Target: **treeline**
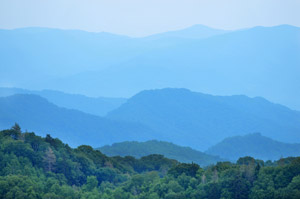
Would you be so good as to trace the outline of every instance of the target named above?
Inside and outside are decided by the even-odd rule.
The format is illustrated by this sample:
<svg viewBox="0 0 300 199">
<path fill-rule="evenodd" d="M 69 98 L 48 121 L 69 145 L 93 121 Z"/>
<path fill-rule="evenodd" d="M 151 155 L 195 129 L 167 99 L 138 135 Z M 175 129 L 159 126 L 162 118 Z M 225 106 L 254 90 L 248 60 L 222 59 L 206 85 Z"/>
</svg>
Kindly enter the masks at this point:
<svg viewBox="0 0 300 199">
<path fill-rule="evenodd" d="M 115 143 L 111 145 L 107 145 L 96 149 L 101 151 L 103 153 L 108 156 L 132 156 L 136 158 L 140 158 L 152 154 L 160 154 L 170 159 L 174 159 L 182 163 L 189 163 L 193 162 L 202 166 L 207 166 L 222 161 L 226 161 L 218 156 L 210 155 L 205 153 L 195 150 L 189 147 L 185 147 L 173 144 L 173 143 L 163 141 L 151 140 L 144 142 L 130 141 Z"/>
<path fill-rule="evenodd" d="M 196 164 L 190 164 L 180 163 L 175 160 L 168 159 L 160 155 L 151 155 L 138 159 L 129 156 L 123 157 L 108 157 L 89 146 L 84 145 L 74 149 L 63 143 L 59 139 L 55 139 L 48 135 L 44 138 L 37 136 L 33 133 L 22 133 L 19 126 L 15 125 L 12 129 L 0 131 L 0 198 L 58 198 L 78 198 L 91 199 L 95 198 L 114 199 L 130 198 L 134 199 L 185 198 L 229 199 L 258 198 L 276 198 L 281 199 L 300 198 L 300 157 L 281 159 L 275 162 L 258 160 L 248 157 L 240 158 L 236 163 L 222 162 L 202 169 Z"/>
</svg>

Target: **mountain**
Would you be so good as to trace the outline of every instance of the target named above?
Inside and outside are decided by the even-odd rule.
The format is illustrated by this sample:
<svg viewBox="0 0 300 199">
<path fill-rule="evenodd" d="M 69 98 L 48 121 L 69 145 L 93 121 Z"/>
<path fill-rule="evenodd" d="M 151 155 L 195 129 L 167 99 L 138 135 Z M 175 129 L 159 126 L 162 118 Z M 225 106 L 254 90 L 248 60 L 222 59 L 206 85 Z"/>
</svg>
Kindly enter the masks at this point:
<svg viewBox="0 0 300 199">
<path fill-rule="evenodd" d="M 250 96 L 261 96 L 274 102 L 286 105 L 294 109 L 300 110 L 300 96 L 298 92 L 300 83 L 300 70 L 298 66 L 300 65 L 300 42 L 299 38 L 300 32 L 300 27 L 286 26 L 266 27 L 257 27 L 249 29 L 231 32 L 203 39 L 191 41 L 147 51 L 138 56 L 123 63 L 114 65 L 102 70 L 90 72 L 84 72 L 64 78 L 55 80 L 54 84 L 64 85 L 65 89 L 71 90 L 75 92 L 95 93 L 99 89 L 108 96 L 130 96 L 142 90 L 148 89 L 170 87 L 188 88 L 197 91 L 219 95 L 244 94 Z M 84 90 L 80 82 L 85 82 L 85 87 L 90 90 Z"/>
<path fill-rule="evenodd" d="M 125 121 L 138 122 L 146 125 L 160 134 L 157 135 L 165 137 L 157 137 L 158 140 L 165 140 L 183 146 L 189 146 L 195 149 L 202 151 L 226 138 L 230 136 L 247 134 L 254 132 L 260 132 L 264 135 L 280 141 L 289 142 L 300 142 L 300 113 L 289 109 L 281 105 L 272 103 L 260 97 L 252 98 L 245 96 L 216 96 L 194 92 L 184 89 L 170 89 L 147 90 L 139 93 L 131 98 L 124 104 L 118 108 L 108 113 L 107 117 L 112 119 Z"/>
<path fill-rule="evenodd" d="M 180 146 L 167 142 L 153 140 L 150 141 L 142 142 L 131 141 L 133 142 L 128 142 L 115 143 L 110 146 L 107 145 L 96 149 L 109 156 L 131 156 L 139 158 L 153 154 L 159 154 L 163 155 L 168 158 L 177 160 L 177 161 L 185 163 L 191 163 L 193 162 L 202 166 L 206 166 L 220 162 L 224 160 L 216 156 L 212 156 L 193 149 L 189 147 L 184 147 Z"/>
<path fill-rule="evenodd" d="M 252 133 L 254 134 L 249 134 L 242 136 L 236 136 L 224 139 L 223 141 L 209 148 L 206 153 L 213 155 L 217 155 L 221 157 L 235 161 L 241 157 L 250 156 L 258 159 L 267 160 L 274 160 L 285 157 L 296 156 L 300 156 L 300 144 L 290 144 L 277 141 L 261 135 L 260 133 Z"/>
<path fill-rule="evenodd" d="M 51 81 L 56 81 L 55 79 L 82 72 L 95 70 L 99 70 L 114 64 L 120 63 L 133 57 L 140 54 L 141 50 L 137 50 L 140 42 L 129 37 L 102 32 L 103 33 L 95 33 L 76 30 L 66 30 L 34 27 L 32 28 L 23 28 L 11 30 L 0 30 L 0 61 L 1 59 L 0 67 L 5 68 L 0 75 L 0 85 L 4 87 L 19 87 L 31 89 L 39 89 L 52 88 L 52 90 L 59 90 L 59 87 L 53 88 Z M 103 93 L 97 93 L 92 96 L 100 95 Z"/>
<path fill-rule="evenodd" d="M 135 46 L 135 42 L 131 38 L 124 36 L 116 35 L 104 32 L 100 33 L 95 33 L 76 30 L 66 30 L 34 27 L 32 28 L 22 28 L 11 30 L 0 30 L 0 40 L 2 44 L 0 48 L 1 56 L 1 64 L 11 66 L 4 72 L 7 73 L 14 72 L 15 76 L 19 76 L 18 69 L 25 68 L 28 70 L 22 70 L 23 74 L 28 74 L 33 71 L 39 74 L 45 75 L 46 77 L 57 75 L 75 74 L 81 71 L 103 68 L 110 64 L 118 62 L 124 58 L 132 54 L 131 50 Z M 119 59 L 113 59 L 115 55 Z M 13 59 L 14 57 L 18 57 L 18 59 Z"/>
<path fill-rule="evenodd" d="M 70 94 L 58 91 L 50 90 L 35 91 L 23 89 L 15 88 L 4 88 L 0 87 L 0 97 L 4 97 L 16 94 L 33 94 L 38 95 L 46 99 L 50 102 L 58 106 L 70 109 L 75 109 L 87 113 L 93 114 L 99 116 L 104 116 L 110 111 L 118 107 L 127 100 L 123 98 L 93 97 L 88 97 L 83 95 L 75 94 Z"/>
<path fill-rule="evenodd" d="M 101 117 L 96 116 L 78 111 L 59 107 L 53 104 L 41 97 L 36 95 L 21 94 L 18 94 L 7 97 L 0 97 L 0 128 L 3 129 L 8 128 L 16 122 L 24 129 L 30 131 L 34 131 L 40 135 L 51 134 L 51 136 L 60 138 L 72 146 L 77 146 L 83 144 L 88 144 L 95 147 L 96 146 L 131 140 L 144 141 L 155 138 L 156 133 L 144 125 L 128 122 L 120 122 Z"/>
<path fill-rule="evenodd" d="M 300 56 L 300 28 L 287 25 L 282 25 L 271 27 L 256 27 L 242 30 L 232 31 L 203 38 L 185 38 L 183 32 L 193 32 L 200 37 L 203 32 L 194 30 L 201 30 L 201 25 L 177 32 L 171 32 L 152 38 L 132 38 L 104 33 L 91 33 L 80 31 L 32 28 L 27 29 L 7 30 L 0 31 L 0 68 L 6 67 L 0 75 L 0 86 L 10 86 L 34 89 L 45 89 L 60 90 L 70 93 L 79 93 L 91 96 L 119 96 L 128 97 L 146 89 L 173 87 L 186 88 L 216 95 L 223 95 L 244 94 L 251 97 L 260 96 L 277 103 L 285 105 L 293 109 L 300 110 L 300 96 L 298 91 L 300 83 Z M 172 33 L 179 36 L 173 37 Z"/>
<path fill-rule="evenodd" d="M 49 28 L 29 27 L 10 30 L 0 29 L 0 67 L 5 68 L 0 75 L 0 86 L 7 87 L 25 87 L 31 89 L 39 89 L 52 88 L 52 90 L 59 90 L 59 87 L 53 85 L 59 78 L 63 78 L 83 72 L 102 70 L 116 64 L 121 64 L 151 50 L 172 45 L 178 43 L 183 43 L 180 38 L 176 40 L 169 41 L 167 38 L 165 42 L 152 42 L 147 39 L 135 38 L 103 32 L 97 33 L 78 30 L 66 30 Z M 92 93 L 93 96 L 103 93 Z M 85 90 L 89 88 L 82 86 Z"/>
<path fill-rule="evenodd" d="M 166 38 L 171 39 L 169 38 L 174 38 L 197 39 L 202 39 L 214 36 L 219 35 L 230 32 L 225 30 L 211 28 L 203 25 L 198 24 L 181 30 L 171 31 L 166 32 L 152 35 L 144 38 L 144 39 L 153 40 Z"/>
</svg>

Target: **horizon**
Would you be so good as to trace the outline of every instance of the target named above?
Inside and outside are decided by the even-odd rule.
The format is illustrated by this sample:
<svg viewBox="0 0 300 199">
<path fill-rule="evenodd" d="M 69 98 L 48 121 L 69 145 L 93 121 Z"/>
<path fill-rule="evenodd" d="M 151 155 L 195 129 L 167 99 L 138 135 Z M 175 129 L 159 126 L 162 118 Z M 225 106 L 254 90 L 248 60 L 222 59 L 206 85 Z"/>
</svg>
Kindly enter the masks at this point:
<svg viewBox="0 0 300 199">
<path fill-rule="evenodd" d="M 300 0 L 125 0 L 0 0 L 0 198 L 32 199 L 43 198 L 88 199 L 183 199 L 214 198 L 231 199 L 300 198 L 300 19 Z"/>
<path fill-rule="evenodd" d="M 293 52 L 297 52 L 300 40 L 298 36 L 299 27 L 283 24 L 269 27 L 263 26 L 257 26 L 246 29 L 225 32 L 202 25 L 197 25 L 173 32 L 165 32 L 154 35 L 158 35 L 147 41 L 147 37 L 129 39 L 124 36 L 117 35 L 107 36 L 113 33 L 103 33 L 104 37 L 99 33 L 86 32 L 81 30 L 68 30 L 33 27 L 10 30 L 6 33 L 3 29 L 3 43 L 19 48 L 21 53 L 28 55 L 24 62 L 16 60 L 16 68 L 7 68 L 0 82 L 1 87 L 13 87 L 34 90 L 41 90 L 48 89 L 94 97 L 115 97 L 128 98 L 143 90 L 166 88 L 186 88 L 192 91 L 222 96 L 241 95 L 252 97 L 260 96 L 275 103 L 283 105 L 295 110 L 300 110 L 300 105 L 297 101 L 299 94 L 288 90 L 296 86 L 297 80 L 290 81 L 291 77 L 296 78 L 297 65 L 298 60 Z M 249 63 L 253 62 L 247 54 L 242 54 L 247 61 L 238 58 L 234 54 L 227 56 L 222 64 L 215 60 L 205 61 L 207 55 L 202 43 L 211 45 L 215 48 L 214 52 L 220 55 L 213 55 L 224 57 L 225 51 L 220 54 L 218 48 L 225 48 L 238 54 L 237 47 L 257 52 L 246 42 L 250 37 L 255 44 L 258 39 L 265 42 L 270 32 L 272 36 L 272 43 L 282 40 L 281 44 L 283 49 L 290 49 L 291 53 L 283 52 L 277 47 L 270 48 L 262 42 L 256 44 L 265 48 L 261 53 L 271 52 L 279 59 L 274 64 L 282 64 L 292 59 L 291 70 L 277 68 L 280 75 L 286 73 L 285 78 L 289 78 L 284 90 L 269 91 L 271 87 L 257 82 L 269 77 L 271 81 L 275 81 L 275 76 L 270 76 L 266 72 L 263 78 L 256 72 L 260 70 L 259 65 L 263 64 L 264 70 L 270 71 L 273 56 L 268 57 L 269 61 L 263 59 L 259 54 L 253 55 L 262 60 L 256 62 L 257 68 L 251 77 L 254 81 L 248 83 L 237 78 L 238 83 L 230 82 L 225 75 L 217 78 L 215 70 L 222 71 L 226 74 L 229 70 L 233 78 L 252 70 Z M 204 84 L 191 73 L 187 73 L 189 77 L 182 79 L 185 81 L 177 81 L 176 78 L 182 78 L 178 71 L 183 70 L 183 66 L 188 62 L 192 70 L 194 70 L 201 76 L 205 70 L 212 77 Z M 159 77 L 154 81 L 150 77 L 148 72 L 155 74 L 162 70 L 165 77 Z M 12 57 L 3 56 L 4 63 L 11 64 L 14 56 L 14 51 L 8 51 Z M 180 61 L 172 63 L 174 67 L 173 75 L 166 71 L 171 69 L 169 61 L 178 57 Z M 172 57 L 172 54 L 181 51 L 182 43 L 187 50 Z M 14 70 L 23 65 L 27 67 L 29 71 Z M 21 39 L 28 37 L 32 45 L 25 44 Z M 131 68 L 136 67 L 141 63 L 146 66 L 140 70 Z M 30 54 L 31 49 L 38 56 L 38 60 Z M 20 76 L 16 80 L 9 78 L 12 74 Z M 238 35 L 244 38 L 239 42 L 234 38 Z M 250 66 L 239 69 L 240 64 L 246 64 Z M 81 31 L 86 34 L 72 34 L 72 32 Z M 139 84 L 133 84 L 126 79 L 130 79 Z M 100 37 L 89 37 L 95 34 L 100 34 Z M 44 45 L 53 46 L 49 49 L 45 49 Z M 56 49 L 65 49 L 58 54 Z M 205 69 L 205 65 L 210 66 L 211 70 Z M 192 46 L 190 42 L 197 44 L 196 48 Z M 239 43 L 247 43 L 243 48 Z M 53 54 L 60 59 L 52 59 Z M 285 41 L 293 42 L 286 46 Z M 231 61 L 239 62 L 232 66 Z M 84 80 L 83 84 L 79 83 L 80 78 Z M 231 45 L 226 44 L 229 37 Z M 127 55 L 127 48 L 132 50 Z M 80 53 L 73 57 L 73 53 Z M 195 56 L 198 50 L 200 55 Z M 188 58 L 195 53 L 193 58 Z M 48 43 L 48 39 L 54 42 Z M 57 80 L 63 82 L 57 84 Z M 3 50 L 7 49 L 4 44 Z M 100 53 L 105 51 L 109 54 Z M 191 82 L 190 77 L 195 79 Z M 236 47 L 232 48 L 233 43 Z M 152 56 L 149 60 L 148 55 Z M 160 53 L 158 55 L 155 49 Z"/>
<path fill-rule="evenodd" d="M 133 37 L 143 37 L 159 33 L 184 29 L 193 25 L 200 24 L 217 29 L 232 30 L 243 29 L 258 26 L 275 26 L 281 24 L 287 24 L 300 27 L 300 15 L 298 11 L 300 7 L 300 1 L 294 0 L 287 1 L 275 0 L 264 0 L 266 1 L 255 0 L 250 2 L 237 0 L 221 1 L 205 1 L 189 0 L 184 2 L 168 0 L 162 2 L 157 0 L 149 2 L 143 2 L 136 0 L 130 0 L 125 2 L 114 0 L 108 2 L 101 0 L 102 1 L 89 0 L 88 3 L 76 0 L 64 0 L 63 2 L 58 0 L 46 1 L 41 2 L 37 0 L 20 1 L 14 0 L 3 0 L 0 3 L 0 29 L 12 29 L 26 27 L 41 27 L 82 30 L 90 32 L 106 32 Z"/>
<path fill-rule="evenodd" d="M 68 31 L 80 31 L 88 33 L 93 33 L 98 34 L 105 33 L 113 35 L 120 36 L 128 37 L 134 39 L 144 38 L 149 37 L 156 35 L 172 32 L 182 31 L 185 30 L 190 29 L 194 27 L 199 26 L 214 30 L 228 31 L 229 34 L 229 32 L 246 30 L 260 27 L 264 28 L 268 28 L 284 26 L 288 26 L 298 28 L 300 28 L 300 24 L 299 26 L 288 24 L 282 24 L 267 26 L 260 25 L 248 27 L 237 29 L 224 29 L 216 28 L 208 26 L 201 24 L 195 24 L 190 26 L 179 29 L 169 30 L 167 31 L 154 33 L 149 35 L 141 36 L 134 36 L 119 34 L 116 33 L 103 31 L 97 32 L 90 31 L 82 29 L 68 29 L 51 27 L 35 26 L 22 27 L 12 28 L 0 28 L 0 30 L 9 30 L 13 31 L 13 30 L 32 29 L 47 29 L 51 30 Z"/>
</svg>

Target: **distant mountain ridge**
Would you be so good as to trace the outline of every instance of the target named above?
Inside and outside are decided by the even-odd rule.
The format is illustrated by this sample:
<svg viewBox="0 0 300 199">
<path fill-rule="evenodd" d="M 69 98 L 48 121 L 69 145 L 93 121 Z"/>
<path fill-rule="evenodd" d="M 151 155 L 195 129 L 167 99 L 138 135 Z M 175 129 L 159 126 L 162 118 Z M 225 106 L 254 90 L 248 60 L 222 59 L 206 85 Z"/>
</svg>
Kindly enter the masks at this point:
<svg viewBox="0 0 300 199">
<path fill-rule="evenodd" d="M 190 163 L 194 162 L 202 166 L 207 166 L 224 160 L 216 156 L 212 156 L 193 149 L 189 147 L 183 147 L 176 145 L 172 143 L 154 140 L 142 142 L 131 141 L 133 142 L 127 142 L 115 143 L 109 146 L 107 145 L 96 149 L 100 151 L 108 156 L 132 156 L 138 158 L 149 155 L 154 154 L 159 154 L 163 155 L 168 158 L 177 160 L 177 161 L 186 163 Z"/>
<path fill-rule="evenodd" d="M 182 146 L 188 146 L 201 151 L 219 142 L 223 139 L 230 136 L 239 135 L 255 132 L 260 132 L 264 135 L 274 139 L 286 142 L 291 142 L 300 141 L 300 113 L 289 109 L 281 105 L 272 103 L 262 98 L 251 98 L 244 96 L 214 96 L 190 91 L 186 89 L 173 89 L 169 88 L 167 89 L 149 90 L 141 92 L 131 98 L 125 103 L 118 108 L 109 113 L 107 117 L 115 120 L 137 122 L 147 125 L 164 137 L 164 139 L 156 138 L 160 140 L 166 140 Z"/>
<path fill-rule="evenodd" d="M 118 107 L 122 104 L 126 102 L 127 99 L 123 98 L 96 97 L 88 97 L 83 95 L 75 94 L 70 94 L 59 91 L 49 90 L 35 91 L 17 88 L 6 88 L 0 87 L 0 97 L 5 97 L 16 94 L 31 94 L 38 95 L 44 98 L 58 106 L 70 109 L 75 109 L 87 113 L 99 116 L 104 116 L 110 111 Z"/>
<path fill-rule="evenodd" d="M 0 98 L 0 129 L 6 129 L 11 127 L 16 122 L 20 125 L 23 130 L 34 131 L 39 135 L 45 136 L 47 134 L 51 134 L 51 136 L 56 137 L 63 140 L 73 147 L 84 144 L 90 145 L 94 147 L 113 143 L 131 140 L 144 141 L 156 138 L 156 132 L 142 124 L 127 122 L 121 122 L 85 113 L 80 111 L 63 108 L 56 106 L 40 96 L 29 94 L 17 94 L 10 96 Z"/>
<path fill-rule="evenodd" d="M 242 136 L 238 136 L 230 137 L 225 139 L 221 142 L 209 148 L 206 153 L 213 155 L 217 155 L 221 157 L 235 161 L 240 157 L 249 156 L 259 159 L 265 160 L 275 160 L 281 158 L 293 156 L 295 157 L 300 155 L 300 144 L 290 144 L 277 141 L 261 135 L 260 133 L 252 133 L 254 134 L 249 134 Z"/>
<path fill-rule="evenodd" d="M 172 38 L 177 38 L 196 39 L 203 39 L 214 36 L 219 35 L 230 32 L 225 30 L 211 28 L 203 25 L 197 24 L 198 25 L 194 25 L 181 30 L 170 31 L 162 33 L 160 33 L 145 37 L 144 38 L 153 40 L 153 39 Z"/>
<path fill-rule="evenodd" d="M 118 142 L 129 141 L 145 141 L 154 139 L 164 141 L 171 142 L 178 145 L 191 147 L 197 150 L 203 151 L 216 144 L 226 138 L 237 135 L 243 135 L 254 132 L 261 132 L 263 136 L 289 143 L 299 142 L 300 138 L 300 113 L 289 109 L 281 105 L 272 103 L 262 98 L 251 98 L 244 96 L 214 96 L 190 91 L 186 89 L 176 89 L 166 88 L 168 89 L 148 90 L 141 92 L 129 99 L 119 107 L 108 113 L 107 117 L 101 117 L 89 114 L 76 110 L 72 110 L 56 106 L 40 96 L 28 94 L 19 94 L 0 98 L 0 128 L 5 129 L 10 127 L 16 122 L 20 124 L 22 128 L 39 133 L 42 135 L 48 133 L 69 143 L 73 146 L 80 144 L 87 144 L 97 147 Z"/>
<path fill-rule="evenodd" d="M 285 25 L 270 27 L 257 27 L 227 32 L 217 30 L 216 34 L 201 38 L 201 34 L 214 30 L 209 27 L 208 31 L 200 25 L 182 30 L 169 32 L 157 35 L 153 38 L 132 38 L 104 33 L 91 33 L 82 31 L 32 28 L 28 29 L 0 30 L 0 68 L 6 67 L 0 75 L 0 86 L 8 86 L 20 87 L 38 90 L 43 89 L 61 90 L 70 93 L 79 93 L 91 96 L 120 96 L 129 97 L 140 91 L 153 88 L 180 87 L 212 94 L 221 95 L 244 94 L 248 96 L 260 96 L 300 111 L 299 78 L 300 52 L 300 27 Z"/>
</svg>

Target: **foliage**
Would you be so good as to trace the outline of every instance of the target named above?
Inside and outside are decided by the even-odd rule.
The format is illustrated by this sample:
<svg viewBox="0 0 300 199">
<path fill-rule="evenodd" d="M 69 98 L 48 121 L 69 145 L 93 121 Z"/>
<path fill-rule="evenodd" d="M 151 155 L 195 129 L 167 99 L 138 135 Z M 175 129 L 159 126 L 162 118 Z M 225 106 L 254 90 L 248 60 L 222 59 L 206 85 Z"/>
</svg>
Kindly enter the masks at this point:
<svg viewBox="0 0 300 199">
<path fill-rule="evenodd" d="M 132 156 L 138 158 L 152 154 L 161 154 L 168 158 L 177 160 L 177 161 L 185 163 L 191 163 L 193 162 L 198 164 L 201 166 L 206 166 L 217 163 L 218 161 L 222 161 L 222 159 L 216 156 L 206 154 L 188 147 L 179 146 L 169 142 L 152 140 L 144 142 L 130 141 L 115 143 L 110 146 L 108 145 L 98 148 L 100 151 L 109 156 Z"/>
<path fill-rule="evenodd" d="M 165 158 L 161 155 L 150 155 L 137 159 L 131 156 L 121 157 L 108 157 L 89 146 L 83 145 L 73 149 L 59 140 L 48 135 L 44 138 L 37 136 L 33 133 L 22 133 L 20 128 L 15 125 L 12 129 L 0 131 L 0 198 L 59 198 L 92 199 L 96 198 L 113 199 L 132 199 L 187 198 L 191 199 L 202 198 L 242 199 L 271 198 L 300 198 L 300 158 L 287 158 L 272 162 L 265 162 L 248 157 L 240 158 L 236 164 L 228 162 L 221 162 L 203 169 L 197 164 L 178 163 L 177 161 Z"/>
</svg>

